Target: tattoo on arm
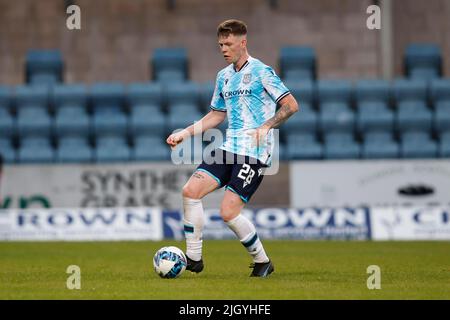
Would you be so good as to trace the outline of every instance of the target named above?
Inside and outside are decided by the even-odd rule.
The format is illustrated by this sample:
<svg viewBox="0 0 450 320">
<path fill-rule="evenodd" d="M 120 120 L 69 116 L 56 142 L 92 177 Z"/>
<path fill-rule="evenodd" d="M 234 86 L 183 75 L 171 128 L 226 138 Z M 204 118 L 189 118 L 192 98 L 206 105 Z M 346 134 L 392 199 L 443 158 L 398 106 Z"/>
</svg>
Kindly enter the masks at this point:
<svg viewBox="0 0 450 320">
<path fill-rule="evenodd" d="M 266 125 L 270 126 L 270 128 L 274 128 L 279 126 L 284 122 L 294 113 L 291 108 L 289 104 L 290 103 L 284 103 L 279 109 L 273 117 L 266 121 Z"/>
</svg>

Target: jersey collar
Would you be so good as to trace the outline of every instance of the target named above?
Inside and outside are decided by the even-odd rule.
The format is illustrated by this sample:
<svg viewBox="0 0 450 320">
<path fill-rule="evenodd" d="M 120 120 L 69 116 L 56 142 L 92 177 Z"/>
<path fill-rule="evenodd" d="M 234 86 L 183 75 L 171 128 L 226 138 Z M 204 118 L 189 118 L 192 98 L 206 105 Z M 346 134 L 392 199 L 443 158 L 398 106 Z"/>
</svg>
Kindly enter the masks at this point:
<svg viewBox="0 0 450 320">
<path fill-rule="evenodd" d="M 234 69 L 235 73 L 239 73 L 241 71 L 248 65 L 250 60 L 251 60 L 251 59 L 250 55 L 249 57 L 239 70 L 236 70 L 233 65 L 233 71 Z"/>
</svg>

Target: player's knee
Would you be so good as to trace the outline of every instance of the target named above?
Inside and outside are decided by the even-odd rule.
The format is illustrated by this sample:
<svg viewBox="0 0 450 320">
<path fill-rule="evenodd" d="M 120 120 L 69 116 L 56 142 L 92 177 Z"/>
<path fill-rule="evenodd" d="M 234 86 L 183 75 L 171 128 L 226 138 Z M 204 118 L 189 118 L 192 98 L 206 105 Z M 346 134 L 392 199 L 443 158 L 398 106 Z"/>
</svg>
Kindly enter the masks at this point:
<svg viewBox="0 0 450 320">
<path fill-rule="evenodd" d="M 183 187 L 182 192 L 182 196 L 186 198 L 195 199 L 199 199 L 201 198 L 200 191 L 195 188 L 194 188 L 188 184 L 187 184 Z"/>
<path fill-rule="evenodd" d="M 229 221 L 236 217 L 240 212 L 240 207 L 237 201 L 232 200 L 228 200 L 230 201 L 223 202 L 221 206 L 220 214 L 222 218 L 225 222 Z"/>
</svg>

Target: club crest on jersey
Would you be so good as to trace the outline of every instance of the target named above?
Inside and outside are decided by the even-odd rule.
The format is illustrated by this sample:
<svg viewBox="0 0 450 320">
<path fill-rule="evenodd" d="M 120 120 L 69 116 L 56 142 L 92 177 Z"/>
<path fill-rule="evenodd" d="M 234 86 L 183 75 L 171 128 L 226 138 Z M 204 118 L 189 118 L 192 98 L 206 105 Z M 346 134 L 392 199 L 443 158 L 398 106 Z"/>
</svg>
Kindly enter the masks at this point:
<svg viewBox="0 0 450 320">
<path fill-rule="evenodd" d="M 243 83 L 246 84 L 250 83 L 251 81 L 252 75 L 250 74 L 245 74 L 243 77 Z"/>
</svg>

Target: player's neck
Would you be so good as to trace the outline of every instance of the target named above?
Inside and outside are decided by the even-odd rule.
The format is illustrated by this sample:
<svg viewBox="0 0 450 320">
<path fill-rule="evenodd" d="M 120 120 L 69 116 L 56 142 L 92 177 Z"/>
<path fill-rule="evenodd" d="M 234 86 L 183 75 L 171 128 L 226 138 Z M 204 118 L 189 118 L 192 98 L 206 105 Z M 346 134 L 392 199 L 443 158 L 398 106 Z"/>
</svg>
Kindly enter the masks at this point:
<svg viewBox="0 0 450 320">
<path fill-rule="evenodd" d="M 234 70 L 237 72 L 239 72 L 244 64 L 246 63 L 249 58 L 249 55 L 246 51 L 240 58 L 233 66 L 234 66 Z"/>
</svg>

